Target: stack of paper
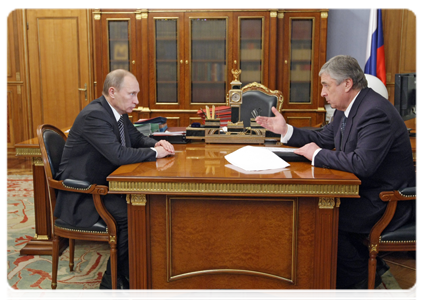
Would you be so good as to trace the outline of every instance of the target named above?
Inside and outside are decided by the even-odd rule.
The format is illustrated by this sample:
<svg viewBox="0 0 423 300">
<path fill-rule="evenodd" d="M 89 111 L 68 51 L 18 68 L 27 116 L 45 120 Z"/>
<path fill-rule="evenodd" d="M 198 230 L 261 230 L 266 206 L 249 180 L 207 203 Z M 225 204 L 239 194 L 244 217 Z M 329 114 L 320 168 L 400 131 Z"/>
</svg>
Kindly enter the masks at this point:
<svg viewBox="0 0 423 300">
<path fill-rule="evenodd" d="M 243 169 L 247 171 L 259 171 L 277 169 L 281 169 L 290 166 L 288 163 L 269 150 L 264 147 L 244 146 L 246 147 L 241 148 L 225 156 L 225 159 L 230 163 L 235 166 Z"/>
</svg>

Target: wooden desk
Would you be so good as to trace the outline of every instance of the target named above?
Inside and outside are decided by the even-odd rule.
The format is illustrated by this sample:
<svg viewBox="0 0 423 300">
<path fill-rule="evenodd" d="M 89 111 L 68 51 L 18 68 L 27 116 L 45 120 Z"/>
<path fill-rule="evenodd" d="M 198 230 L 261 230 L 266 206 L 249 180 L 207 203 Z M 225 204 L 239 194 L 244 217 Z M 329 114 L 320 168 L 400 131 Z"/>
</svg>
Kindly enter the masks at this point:
<svg viewBox="0 0 423 300">
<path fill-rule="evenodd" d="M 51 255 L 52 251 L 52 231 L 51 216 L 47 193 L 47 189 L 44 172 L 44 167 L 37 138 L 33 138 L 14 145 L 16 146 L 16 156 L 31 157 L 33 162 L 32 167 L 34 183 L 34 192 L 35 230 L 34 238 L 23 247 L 20 252 L 21 255 Z M 413 152 L 413 157 L 416 167 L 416 172 L 419 177 L 418 168 L 420 157 L 420 138 L 411 137 L 410 139 Z M 209 167 L 209 172 L 212 172 L 214 166 L 212 163 Z M 215 161 L 209 157 L 207 161 L 211 162 Z M 60 248 L 62 249 L 66 246 L 65 244 Z M 195 162 L 197 160 L 190 159 Z"/>
<path fill-rule="evenodd" d="M 354 174 L 335 170 L 312 167 L 310 163 L 292 163 L 289 168 L 274 174 L 243 174 L 224 166 L 228 163 L 223 157 L 242 145 L 194 144 L 175 145 L 176 155 L 153 162 L 140 163 L 122 166 L 108 177 L 110 193 L 126 193 L 128 205 L 130 276 L 130 288 L 141 289 L 149 288 L 156 289 L 295 289 L 336 288 L 338 213 L 343 197 L 358 197 L 360 181 Z"/>
</svg>

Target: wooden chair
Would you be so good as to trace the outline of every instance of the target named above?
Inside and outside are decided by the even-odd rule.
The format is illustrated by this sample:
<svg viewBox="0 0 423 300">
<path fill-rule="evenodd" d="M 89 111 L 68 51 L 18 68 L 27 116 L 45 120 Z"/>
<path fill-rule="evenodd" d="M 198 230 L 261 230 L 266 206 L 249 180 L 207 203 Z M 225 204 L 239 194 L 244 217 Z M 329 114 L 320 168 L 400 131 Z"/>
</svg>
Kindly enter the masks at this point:
<svg viewBox="0 0 423 300">
<path fill-rule="evenodd" d="M 117 271 L 116 224 L 113 218 L 104 206 L 100 195 L 106 195 L 108 192 L 108 187 L 89 183 L 89 182 L 71 179 L 60 180 L 60 181 L 54 179 L 57 173 L 61 159 L 62 154 L 67 137 L 61 130 L 51 125 L 45 124 L 37 127 L 37 135 L 41 150 L 44 165 L 50 203 L 51 215 L 53 219 L 53 242 L 52 265 L 52 281 L 51 285 L 52 289 L 56 289 L 57 285 L 57 275 L 59 252 L 59 246 L 60 238 L 65 238 L 69 239 L 69 263 L 70 271 L 73 271 L 74 259 L 74 239 L 109 242 L 110 247 L 112 286 L 113 290 L 117 288 Z M 89 228 L 83 228 L 75 227 L 65 223 L 63 220 L 53 217 L 53 214 L 56 202 L 56 190 L 61 190 L 71 192 L 92 194 L 95 207 L 101 218 L 101 220 Z"/>
<path fill-rule="evenodd" d="M 364 242 L 369 247 L 368 279 L 368 289 L 374 289 L 376 272 L 376 257 L 380 251 L 416 251 L 416 224 L 415 220 L 410 221 L 396 230 L 386 233 L 382 232 L 389 224 L 395 213 L 398 201 L 408 201 L 416 199 L 416 190 L 414 186 L 400 190 L 394 191 L 381 192 L 379 196 L 382 201 L 388 202 L 387 207 L 384 214 L 378 222 L 373 227 L 368 237 Z"/>
<path fill-rule="evenodd" d="M 280 113 L 282 108 L 284 98 L 281 91 L 275 90 L 271 90 L 265 86 L 256 82 L 248 84 L 241 89 L 242 93 L 242 99 L 240 121 L 243 121 L 244 127 L 250 127 L 250 119 L 254 117 L 252 113 L 254 110 L 263 116 L 274 116 L 271 110 L 273 106 L 277 108 Z M 227 106 L 229 102 L 229 93 L 227 96 Z"/>
</svg>

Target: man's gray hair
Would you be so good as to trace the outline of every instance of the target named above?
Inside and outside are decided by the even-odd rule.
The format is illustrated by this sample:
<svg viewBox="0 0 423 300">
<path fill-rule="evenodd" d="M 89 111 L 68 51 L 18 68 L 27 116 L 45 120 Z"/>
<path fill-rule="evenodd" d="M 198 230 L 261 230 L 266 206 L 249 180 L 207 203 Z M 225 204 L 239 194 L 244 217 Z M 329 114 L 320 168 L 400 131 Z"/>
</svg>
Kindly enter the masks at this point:
<svg viewBox="0 0 423 300">
<path fill-rule="evenodd" d="M 119 91 L 121 88 L 123 84 L 124 78 L 127 76 L 131 76 L 135 78 L 135 76 L 130 72 L 126 70 L 122 69 L 116 69 L 107 74 L 103 87 L 103 92 L 102 90 L 103 95 L 108 96 L 109 92 L 108 91 L 110 87 L 114 87 L 115 88 Z"/>
<path fill-rule="evenodd" d="M 365 89 L 368 85 L 367 80 L 363 72 L 356 59 L 350 56 L 344 55 L 339 55 L 332 58 L 325 63 L 322 67 L 319 73 L 319 77 L 320 76 L 325 73 L 327 74 L 336 81 L 338 85 L 348 78 L 351 78 L 353 82 L 353 89 L 358 90 Z"/>
</svg>

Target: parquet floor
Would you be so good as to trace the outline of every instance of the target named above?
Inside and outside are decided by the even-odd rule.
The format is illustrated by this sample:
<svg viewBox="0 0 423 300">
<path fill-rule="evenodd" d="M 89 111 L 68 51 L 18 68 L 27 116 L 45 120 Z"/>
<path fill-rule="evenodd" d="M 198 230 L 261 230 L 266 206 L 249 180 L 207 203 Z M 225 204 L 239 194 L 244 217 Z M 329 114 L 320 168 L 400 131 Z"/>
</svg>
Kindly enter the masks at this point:
<svg viewBox="0 0 423 300">
<path fill-rule="evenodd" d="M 408 289 L 414 286 L 416 282 L 416 257 L 414 252 L 391 252 L 387 253 L 381 253 L 380 256 L 384 258 L 384 259 L 390 267 L 390 271 L 395 278 L 402 289 Z M 20 175 L 32 175 L 32 160 L 29 158 L 16 157 L 14 152 L 8 152 L 8 165 L 7 174 Z"/>
</svg>

